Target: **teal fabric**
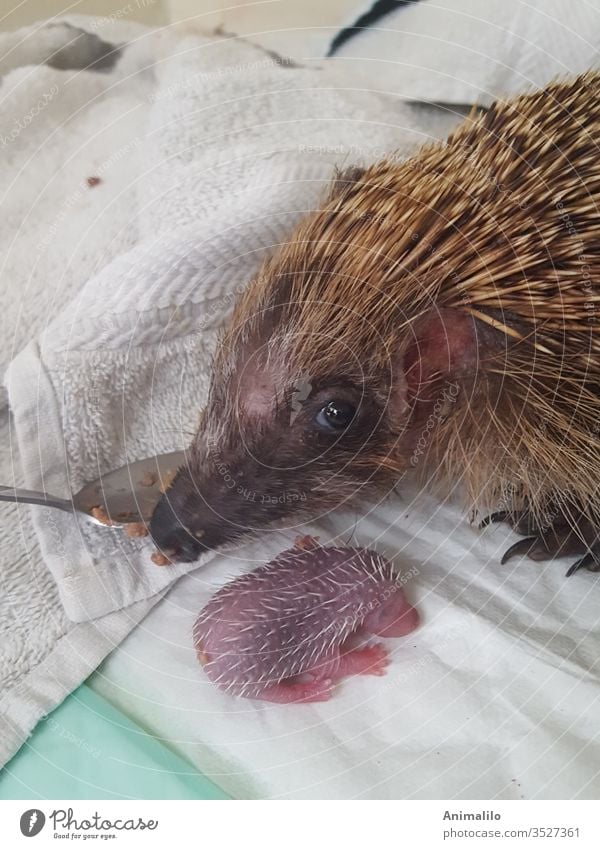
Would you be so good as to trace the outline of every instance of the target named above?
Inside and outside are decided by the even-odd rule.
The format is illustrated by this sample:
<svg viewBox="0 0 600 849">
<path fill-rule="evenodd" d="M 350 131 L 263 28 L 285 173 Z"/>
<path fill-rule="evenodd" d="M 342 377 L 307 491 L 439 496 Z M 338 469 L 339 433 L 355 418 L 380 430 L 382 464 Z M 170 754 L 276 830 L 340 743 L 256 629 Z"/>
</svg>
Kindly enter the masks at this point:
<svg viewBox="0 0 600 849">
<path fill-rule="evenodd" d="M 40 722 L 32 735 L 15 756 L 0 772 L 0 799 L 119 799 L 124 798 L 147 799 L 229 799 L 227 794 L 84 684 L 73 693 L 51 714 Z"/>
</svg>

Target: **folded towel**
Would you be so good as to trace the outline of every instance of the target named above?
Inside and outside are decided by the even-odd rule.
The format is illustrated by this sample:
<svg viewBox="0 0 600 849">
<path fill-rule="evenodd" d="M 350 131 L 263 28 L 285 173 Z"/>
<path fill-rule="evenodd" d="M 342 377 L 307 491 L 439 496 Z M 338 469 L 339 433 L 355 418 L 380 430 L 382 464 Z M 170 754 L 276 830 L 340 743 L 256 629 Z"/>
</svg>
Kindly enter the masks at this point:
<svg viewBox="0 0 600 849">
<path fill-rule="evenodd" d="M 231 39 L 149 33 L 136 29 L 115 66 L 101 71 L 77 70 L 86 60 L 79 52 L 68 70 L 46 67 L 5 67 L 3 99 L 0 103 L 0 132 L 8 135 L 0 165 L 8 190 L 4 198 L 3 268 L 8 282 L 0 309 L 0 366 L 12 361 L 5 377 L 14 425 L 0 480 L 65 495 L 121 463 L 187 445 L 206 391 L 209 360 L 217 329 L 246 280 L 325 190 L 335 164 L 371 159 L 395 148 L 407 152 L 418 142 L 443 135 L 457 118 L 339 84 L 335 69 L 281 65 L 266 51 Z M 44 509 L 1 505 L 4 523 L 19 519 L 18 531 L 1 539 L 10 592 L 0 598 L 1 762 L 8 758 L 39 718 L 80 682 L 158 600 L 169 584 L 195 565 L 159 569 L 149 561 L 150 542 L 125 538 L 119 530 L 93 528 L 68 515 Z M 25 50 L 24 61 L 41 61 L 56 48 L 56 32 L 37 51 Z M 23 33 L 5 48 L 29 43 Z M 61 30 L 63 43 L 71 37 L 71 24 Z M 105 42 L 123 45 L 124 33 Z M 21 540 L 31 536 L 28 557 Z"/>
<path fill-rule="evenodd" d="M 82 28 L 85 19 L 76 18 L 70 21 L 0 34 L 0 71 L 3 75 L 0 102 L 0 179 L 4 189 L 0 204 L 3 219 L 0 235 L 0 262 L 4 283 L 0 291 L 0 370 L 3 374 L 10 360 L 58 314 L 100 268 L 137 243 L 139 237 L 136 226 L 140 202 L 133 177 L 142 170 L 140 128 L 148 107 L 148 97 L 153 89 L 151 31 L 139 26 L 110 26 L 86 33 Z M 98 60 L 105 55 L 118 60 L 114 66 L 97 71 Z M 55 61 L 60 55 L 67 71 L 34 62 Z M 88 177 L 99 176 L 102 182 L 93 188 L 86 181 Z M 128 38 L 131 43 L 121 52 L 115 46 Z M 0 390 L 0 407 L 7 403 L 3 386 Z"/>
<path fill-rule="evenodd" d="M 121 192 L 126 176 L 136 172 L 135 141 L 139 129 L 132 111 L 138 103 L 148 102 L 143 89 L 151 84 L 151 75 L 133 76 L 134 69 L 148 67 L 144 42 L 133 43 L 149 30 L 133 25 L 112 24 L 102 27 L 103 42 L 92 29 L 86 36 L 81 27 L 87 20 L 73 16 L 59 23 L 0 34 L 0 71 L 3 75 L 0 96 L 0 169 L 4 189 L 1 204 L 0 256 L 4 281 L 0 289 L 0 368 L 3 372 L 13 355 L 38 336 L 50 320 L 59 313 L 96 269 L 135 243 L 136 197 Z M 15 752 L 38 720 L 74 689 L 147 613 L 158 597 L 88 623 L 71 623 L 62 606 L 58 589 L 43 559 L 31 518 L 45 518 L 49 532 L 60 534 L 54 511 L 2 503 L 0 507 L 0 558 L 3 566 L 0 599 L 0 766 Z M 14 426 L 10 419 L 4 387 L 0 387 L 0 483 L 25 486 Z M 126 55 L 119 55 L 118 68 L 103 62 L 102 72 L 79 71 L 113 50 L 113 45 L 131 41 Z M 103 176 L 101 206 L 85 179 L 94 173 Z M 54 63 L 69 71 L 33 65 L 60 59 Z M 98 218 L 105 205 L 110 211 Z"/>
<path fill-rule="evenodd" d="M 369 160 L 392 149 L 408 150 L 432 136 L 422 117 L 401 101 L 350 88 L 344 90 L 325 69 L 281 67 L 257 48 L 228 39 L 190 38 L 178 43 L 176 52 L 155 69 L 157 85 L 146 105 L 146 124 L 141 124 L 143 108 L 135 108 L 140 144 L 134 155 L 139 163 L 128 180 L 120 173 L 119 191 L 146 198 L 135 226 L 141 242 L 106 265 L 11 364 L 6 379 L 27 485 L 64 495 L 125 462 L 187 446 L 206 392 L 209 362 L 217 329 L 233 300 L 268 252 L 284 240 L 296 221 L 316 203 L 331 177 L 333 166 L 344 161 Z M 158 570 L 149 559 L 149 541 L 128 539 L 119 529 L 96 528 L 65 515 L 56 515 L 53 528 L 39 511 L 32 514 L 45 559 L 56 580 L 67 615 L 77 621 L 92 619 L 154 595 L 196 565 L 184 564 Z M 92 190 L 98 221 L 95 239 L 110 216 L 100 184 Z M 63 226 L 68 227 L 74 213 L 69 211 Z M 117 175 L 102 178 L 111 187 Z"/>
</svg>

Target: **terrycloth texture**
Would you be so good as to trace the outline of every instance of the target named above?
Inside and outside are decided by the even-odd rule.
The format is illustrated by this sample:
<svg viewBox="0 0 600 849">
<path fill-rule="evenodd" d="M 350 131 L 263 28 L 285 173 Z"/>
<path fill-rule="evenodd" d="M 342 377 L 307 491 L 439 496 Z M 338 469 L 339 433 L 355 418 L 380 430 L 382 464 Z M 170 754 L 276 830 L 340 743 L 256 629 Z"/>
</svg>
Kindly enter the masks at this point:
<svg viewBox="0 0 600 849">
<path fill-rule="evenodd" d="M 0 292 L 0 368 L 2 375 L 13 356 L 40 333 L 96 272 L 111 260 L 137 243 L 137 211 L 140 204 L 135 178 L 143 168 L 139 149 L 142 142 L 140 132 L 153 86 L 153 76 L 147 68 L 152 60 L 149 32 L 141 27 L 102 28 L 103 41 L 94 33 L 87 35 L 74 26 L 74 22 L 39 26 L 0 34 L 0 73 L 4 74 L 0 91 L 0 170 L 2 227 L 0 231 L 0 265 L 3 282 Z M 102 56 L 119 59 L 113 69 L 93 70 Z M 139 39 L 122 52 L 112 47 L 126 36 Z M 71 67 L 72 71 L 32 65 L 47 60 Z M 85 180 L 98 175 L 103 183 L 91 189 Z M 7 403 L 3 387 L 0 391 L 0 405 Z"/>
<path fill-rule="evenodd" d="M 7 761 L 19 747 L 40 717 L 62 701 L 147 613 L 156 599 L 130 606 L 126 611 L 110 614 L 92 623 L 73 624 L 68 620 L 60 602 L 57 587 L 43 560 L 32 524 L 30 509 L 24 506 L 1 503 L 0 510 L 1 591 L 0 596 L 0 765 Z M 19 466 L 19 459 L 7 409 L 0 411 L 0 481 L 24 486 Z M 54 512 L 41 508 L 49 528 L 56 529 Z"/>
<path fill-rule="evenodd" d="M 240 289 L 268 251 L 284 239 L 301 215 L 315 204 L 337 162 L 371 159 L 397 147 L 407 152 L 415 143 L 445 133 L 456 117 L 359 91 L 338 90 L 331 72 L 277 65 L 263 50 L 225 38 L 186 38 L 135 31 L 136 42 L 122 49 L 117 65 L 101 72 L 18 66 L 18 45 L 23 45 L 24 61 L 41 61 L 73 35 L 63 26 L 32 53 L 25 33 L 4 38 L 13 65 L 3 64 L 4 178 L 3 219 L 7 225 L 2 251 L 5 286 L 1 303 L 0 360 L 6 363 L 21 347 L 5 378 L 16 429 L 0 479 L 64 495 L 128 460 L 187 445 L 206 390 L 207 365 L 216 329 Z M 51 582 L 35 545 L 29 557 L 21 556 L 13 534 L 6 537 L 2 556 L 7 587 L 0 612 L 3 733 L 0 761 L 7 759 L 37 720 L 80 682 L 139 620 L 171 582 L 193 566 L 158 569 L 149 560 L 150 544 L 109 529 L 96 529 L 58 512 L 0 505 L 7 524 L 15 514 L 32 521 L 43 557 L 56 583 Z M 23 480 L 12 476 L 13 458 L 23 466 Z M 69 64 L 87 64 L 80 51 Z M 85 178 L 95 176 L 102 182 L 90 187 Z M 22 538 L 34 537 L 28 524 Z"/>
<path fill-rule="evenodd" d="M 78 73 L 33 66 L 52 57 L 58 65 L 75 68 L 97 61 L 112 45 L 77 31 L 81 19 L 69 18 L 70 22 L 0 34 L 0 171 L 2 178 L 0 245 L 0 367 L 3 372 L 11 357 L 35 337 L 79 290 L 95 269 L 135 242 L 134 220 L 137 198 L 121 192 L 127 175 L 135 174 L 136 161 L 128 144 L 136 138 L 137 126 L 130 113 L 143 99 L 141 81 L 134 77 L 108 95 L 112 85 L 127 77 L 132 68 L 146 66 L 142 49 L 136 48 L 111 71 Z M 55 581 L 43 560 L 31 517 L 46 522 L 47 533 L 60 534 L 55 512 L 0 503 L 0 765 L 16 751 L 40 717 L 58 704 L 126 635 L 158 599 L 143 602 L 89 623 L 72 624 L 65 614 Z M 3 387 L 0 391 L 0 483 L 26 485 Z M 111 26 L 101 30 L 105 38 L 120 43 L 146 32 L 145 28 Z M 85 184 L 85 177 L 101 173 L 107 182 L 97 189 L 105 203 L 99 204 Z"/>
</svg>

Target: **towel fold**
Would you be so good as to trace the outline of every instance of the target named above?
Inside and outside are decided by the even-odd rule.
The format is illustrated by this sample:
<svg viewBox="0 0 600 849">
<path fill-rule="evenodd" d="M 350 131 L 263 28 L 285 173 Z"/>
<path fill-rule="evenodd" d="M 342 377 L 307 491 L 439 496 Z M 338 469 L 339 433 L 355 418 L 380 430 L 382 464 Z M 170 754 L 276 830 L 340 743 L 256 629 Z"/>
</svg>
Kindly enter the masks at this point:
<svg viewBox="0 0 600 849">
<path fill-rule="evenodd" d="M 126 462 L 188 446 L 207 388 L 210 358 L 217 330 L 233 301 L 266 256 L 285 240 L 299 218 L 316 205 L 338 164 L 369 160 L 394 150 L 407 153 L 419 142 L 431 139 L 431 126 L 447 125 L 454 117 L 418 111 L 397 98 L 380 96 L 351 87 L 341 88 L 335 70 L 279 66 L 260 49 L 225 38 L 201 39 L 196 36 L 183 40 L 155 71 L 156 86 L 144 109 L 136 108 L 140 144 L 135 153 L 138 165 L 128 181 L 122 173 L 119 190 L 138 198 L 137 245 L 106 264 L 11 364 L 6 379 L 27 484 L 63 496 Z M 44 557 L 56 580 L 67 616 L 76 621 L 90 620 L 152 596 L 198 564 L 183 564 L 160 570 L 149 560 L 150 542 L 126 537 L 119 529 L 97 528 L 68 515 L 56 515 L 50 524 L 44 511 L 32 512 Z M 110 216 L 99 185 L 93 189 L 98 220 Z M 106 184 L 117 178 L 106 173 Z"/>
</svg>

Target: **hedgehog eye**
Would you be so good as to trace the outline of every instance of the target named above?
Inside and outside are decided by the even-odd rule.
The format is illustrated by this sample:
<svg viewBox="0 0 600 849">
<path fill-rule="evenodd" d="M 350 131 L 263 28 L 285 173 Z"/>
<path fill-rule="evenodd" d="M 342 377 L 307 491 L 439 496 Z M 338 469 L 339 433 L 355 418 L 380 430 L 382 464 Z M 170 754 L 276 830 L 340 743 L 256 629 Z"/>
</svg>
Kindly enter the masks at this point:
<svg viewBox="0 0 600 849">
<path fill-rule="evenodd" d="M 356 410 L 355 406 L 351 403 L 345 400 L 331 400 L 323 407 L 318 412 L 315 419 L 316 423 L 321 427 L 328 430 L 340 430 L 346 428 L 350 423 L 354 417 Z"/>
</svg>

